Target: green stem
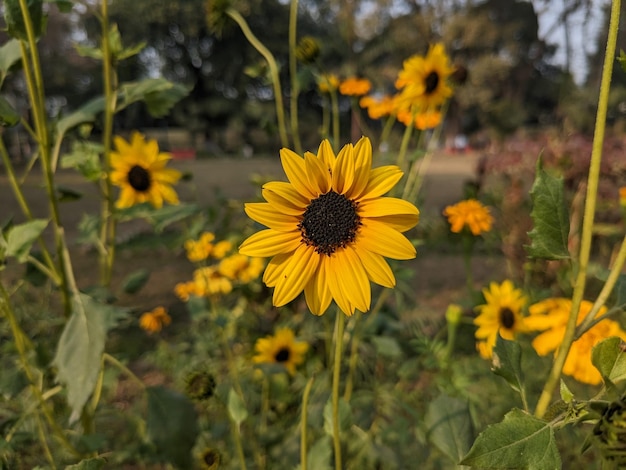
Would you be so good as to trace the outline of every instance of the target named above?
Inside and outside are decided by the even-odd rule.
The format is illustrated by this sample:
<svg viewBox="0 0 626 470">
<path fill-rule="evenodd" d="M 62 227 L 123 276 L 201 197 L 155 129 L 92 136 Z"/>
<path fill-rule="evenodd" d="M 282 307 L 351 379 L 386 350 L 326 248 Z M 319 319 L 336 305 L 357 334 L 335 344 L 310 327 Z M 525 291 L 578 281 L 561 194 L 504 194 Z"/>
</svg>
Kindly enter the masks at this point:
<svg viewBox="0 0 626 470">
<path fill-rule="evenodd" d="M 246 470 L 247 468 L 243 447 L 242 445 L 240 429 L 236 422 L 231 418 L 231 427 L 236 450 L 240 465 L 242 470 Z"/>
<path fill-rule="evenodd" d="M 103 56 L 103 89 L 105 101 L 103 131 L 103 167 L 104 179 L 101 183 L 103 196 L 101 210 L 101 219 L 100 244 L 106 248 L 99 256 L 99 260 L 102 285 L 109 286 L 111 281 L 115 252 L 115 242 L 117 222 L 114 216 L 115 206 L 113 186 L 111 179 L 111 146 L 113 126 L 113 118 L 115 113 L 117 97 L 117 78 L 114 63 L 115 59 L 112 57 L 109 39 L 109 31 L 108 2 L 104 0 L 101 4 L 102 52 Z"/>
<path fill-rule="evenodd" d="M 563 367 L 571 346 L 574 340 L 577 316 L 584 293 L 589 259 L 590 254 L 594 219 L 603 143 L 605 131 L 610 85 L 614 62 L 621 4 L 621 0 L 613 0 L 611 8 L 611 13 L 608 36 L 601 82 L 593 144 L 588 178 L 587 193 L 585 204 L 578 270 L 572 298 L 572 309 L 561 346 L 558 351 L 550 373 L 539 398 L 535 412 L 536 417 L 543 417 L 551 401 L 554 391 L 558 385 Z"/>
<path fill-rule="evenodd" d="M 103 353 L 103 360 L 109 363 L 118 369 L 134 382 L 142 391 L 146 389 L 146 385 L 126 366 L 123 364 L 113 356 L 107 353 Z"/>
<path fill-rule="evenodd" d="M 43 449 L 45 455 L 52 470 L 56 470 L 56 466 L 54 460 L 47 442 L 46 435 L 40 415 L 38 414 L 36 418 L 37 425 L 38 437 Z"/>
<path fill-rule="evenodd" d="M 342 459 L 341 448 L 340 427 L 339 404 L 339 391 L 342 353 L 345 319 L 345 315 L 341 310 L 337 309 L 336 317 L 335 340 L 335 351 L 333 369 L 332 396 L 333 420 L 333 437 L 335 460 L 335 470 L 342 470 Z"/>
<path fill-rule="evenodd" d="M 414 115 L 412 115 L 410 124 L 406 126 L 401 143 L 401 144 L 397 158 L 397 165 L 404 171 L 405 160 L 408 147 L 412 134 L 414 126 L 413 121 L 414 123 Z"/>
<path fill-rule="evenodd" d="M 308 381 L 306 385 L 304 390 L 302 402 L 301 421 L 301 448 L 300 450 L 301 470 L 307 470 L 307 419 L 308 403 L 310 394 L 314 380 L 314 377 L 311 377 Z"/>
<path fill-rule="evenodd" d="M 269 410 L 269 393 L 270 385 L 269 378 L 264 374 L 262 387 L 261 406 L 260 430 L 260 434 L 264 436 L 267 431 L 267 418 Z"/>
<path fill-rule="evenodd" d="M 626 236 L 623 240 L 608 277 L 603 287 L 590 311 L 577 328 L 576 330 L 575 339 L 577 339 L 592 327 L 595 323 L 596 316 L 599 311 L 605 304 L 619 278 L 626 259 Z"/>
<path fill-rule="evenodd" d="M 291 0 L 290 5 L 289 34 L 289 63 L 291 84 L 290 116 L 292 137 L 294 144 L 294 149 L 297 154 L 302 154 L 302 147 L 299 134 L 298 117 L 298 105 L 299 85 L 297 76 L 296 57 L 295 53 L 296 49 L 297 16 L 298 6 L 298 0 Z"/>
<path fill-rule="evenodd" d="M 232 18 L 238 25 L 251 45 L 264 57 L 269 66 L 274 90 L 276 109 L 281 144 L 284 148 L 289 146 L 289 141 L 287 135 L 281 87 L 277 64 L 275 59 L 272 54 L 253 33 L 250 29 L 245 19 L 239 12 L 231 8 L 226 10 L 226 14 Z"/>
</svg>

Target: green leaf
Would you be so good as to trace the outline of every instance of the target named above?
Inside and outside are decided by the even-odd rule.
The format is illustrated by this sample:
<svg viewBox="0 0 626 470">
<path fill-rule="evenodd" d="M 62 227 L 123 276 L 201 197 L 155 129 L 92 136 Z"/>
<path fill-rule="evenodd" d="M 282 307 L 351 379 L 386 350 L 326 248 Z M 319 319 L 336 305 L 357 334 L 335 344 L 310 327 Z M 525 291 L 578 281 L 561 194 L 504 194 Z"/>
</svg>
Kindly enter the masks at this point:
<svg viewBox="0 0 626 470">
<path fill-rule="evenodd" d="M 394 338 L 386 336 L 374 336 L 372 340 L 376 348 L 377 353 L 382 356 L 390 358 L 398 358 L 402 356 L 402 350 L 398 343 L 398 341 Z"/>
<path fill-rule="evenodd" d="M 503 421 L 490 426 L 478 436 L 472 447 L 460 464 L 487 469 L 515 469 L 536 470 L 557 469 L 561 468 L 561 461 L 553 430 L 549 424 L 518 409 L 515 409 L 506 414 Z"/>
<path fill-rule="evenodd" d="M 615 285 L 613 290 L 614 306 L 618 308 L 622 308 L 626 307 L 626 274 L 620 274 Z"/>
<path fill-rule="evenodd" d="M 331 470 L 330 464 L 332 456 L 332 439 L 328 436 L 323 436 L 311 446 L 307 453 L 307 470 Z M 299 465 L 297 469 L 302 468 Z"/>
<path fill-rule="evenodd" d="M 92 458 L 83 460 L 77 464 L 73 465 L 69 465 L 65 467 L 65 470 L 98 470 L 104 467 L 106 461 L 101 458 Z"/>
<path fill-rule="evenodd" d="M 197 417 L 193 403 L 186 397 L 179 393 L 160 386 L 146 388 L 148 401 L 146 425 L 149 438 L 155 446 L 157 455 L 180 468 L 192 468 L 192 456 L 191 452 L 198 434 Z"/>
<path fill-rule="evenodd" d="M 101 144 L 89 142 L 74 142 L 71 153 L 63 155 L 60 162 L 61 168 L 67 169 L 71 168 L 75 169 L 83 175 L 88 181 L 99 181 L 103 173 L 102 169 L 100 157 L 104 150 Z"/>
<path fill-rule="evenodd" d="M 228 394 L 228 410 L 231 417 L 239 427 L 244 420 L 248 417 L 248 412 L 242 398 L 231 388 Z"/>
<path fill-rule="evenodd" d="M 145 101 L 149 112 L 154 117 L 160 117 L 168 113 L 173 105 L 188 94 L 189 90 L 184 86 L 169 81 L 163 78 L 151 78 L 136 82 L 132 82 L 121 85 L 121 107 L 126 107 L 131 104 L 138 101 Z"/>
<path fill-rule="evenodd" d="M 122 285 L 123 291 L 129 294 L 133 294 L 139 291 L 146 283 L 150 276 L 150 272 L 146 269 L 142 268 L 133 272 L 127 276 Z"/>
<path fill-rule="evenodd" d="M 187 218 L 199 212 L 200 208 L 195 204 L 188 204 L 166 205 L 158 209 L 153 208 L 150 204 L 146 203 L 137 205 L 115 212 L 120 221 L 126 221 L 141 218 L 148 220 L 154 227 L 155 231 L 160 233 L 168 226 L 173 223 Z"/>
<path fill-rule="evenodd" d="M 341 432 L 346 430 L 352 425 L 352 414 L 350 405 L 344 399 L 340 397 L 339 402 L 339 425 Z M 329 436 L 333 436 L 334 433 L 332 397 L 329 398 L 323 410 L 324 422 L 324 430 Z"/>
<path fill-rule="evenodd" d="M 91 245 L 97 245 L 99 242 L 99 233 L 101 222 L 100 218 L 96 215 L 84 213 L 78 225 L 78 230 L 79 234 L 76 241 L 81 244 Z"/>
<path fill-rule="evenodd" d="M 101 48 L 99 46 L 95 46 L 78 44 L 74 44 L 74 47 L 77 53 L 82 57 L 87 57 L 100 60 L 103 57 Z"/>
<path fill-rule="evenodd" d="M 51 3 L 55 4 L 61 13 L 70 13 L 74 5 L 74 0 L 46 0 L 47 3 Z"/>
<path fill-rule="evenodd" d="M 622 340 L 618 337 L 611 337 L 601 341 L 592 348 L 592 363 L 600 373 L 607 388 L 614 388 L 614 384 L 622 380 L 626 379 L 626 356 L 622 347 Z"/>
<path fill-rule="evenodd" d="M 63 186 L 57 186 L 56 188 L 57 194 L 57 198 L 59 202 L 69 202 L 78 200 L 82 198 L 82 193 L 72 188 L 67 187 Z"/>
<path fill-rule="evenodd" d="M 25 23 L 20 6 L 20 0 L 5 0 L 4 17 L 7 26 L 8 32 L 12 37 L 26 41 L 28 40 Z M 43 0 L 25 0 L 34 31 L 35 38 L 40 37 L 43 31 L 44 24 L 43 9 Z"/>
<path fill-rule="evenodd" d="M 107 325 L 111 307 L 99 304 L 87 295 L 80 294 L 73 298 L 73 311 L 61 335 L 53 363 L 57 369 L 57 379 L 67 386 L 68 404 L 73 411 L 69 421 L 74 422 L 80 415 L 84 405 L 94 389 L 101 366 L 101 360 L 104 349 Z"/>
<path fill-rule="evenodd" d="M 474 431 L 468 402 L 442 394 L 429 404 L 424 421 L 427 431 L 427 437 L 438 449 L 456 463 L 467 453 L 472 444 Z"/>
<path fill-rule="evenodd" d="M 49 222 L 43 219 L 36 219 L 25 223 L 13 226 L 8 233 L 6 241 L 6 257 L 15 256 L 19 262 L 23 263 L 27 261 L 32 245 L 41 234 Z"/>
<path fill-rule="evenodd" d="M 8 74 L 11 68 L 17 63 L 21 61 L 21 52 L 18 39 L 10 39 L 4 44 L 0 48 L 0 84 Z"/>
<path fill-rule="evenodd" d="M 541 159 L 539 158 L 537 164 L 536 176 L 530 193 L 533 206 L 531 213 L 531 217 L 534 223 L 534 227 L 528 234 L 531 240 L 531 245 L 525 247 L 530 258 L 540 258 L 553 260 L 560 259 L 566 259 L 570 257 L 568 249 L 569 217 L 564 198 L 564 186 L 562 177 L 555 177 L 544 171 L 541 165 Z"/>
<path fill-rule="evenodd" d="M 98 97 L 89 101 L 75 111 L 59 120 L 56 127 L 58 134 L 63 135 L 69 130 L 81 124 L 94 122 L 98 114 L 104 110 L 105 102 L 103 97 Z"/>
<path fill-rule="evenodd" d="M 521 367 L 521 347 L 519 343 L 515 341 L 509 341 L 504 339 L 498 334 L 493 352 L 492 361 L 492 370 L 495 374 L 504 378 L 515 391 L 523 391 L 523 375 Z"/>
<path fill-rule="evenodd" d="M 572 402 L 574 398 L 574 395 L 567 386 L 563 380 L 561 380 L 560 383 L 560 394 L 562 401 L 568 404 Z"/>
<path fill-rule="evenodd" d="M 0 125 L 4 127 L 11 127 L 19 123 L 20 119 L 20 115 L 15 111 L 11 105 L 5 98 L 0 96 Z"/>
</svg>

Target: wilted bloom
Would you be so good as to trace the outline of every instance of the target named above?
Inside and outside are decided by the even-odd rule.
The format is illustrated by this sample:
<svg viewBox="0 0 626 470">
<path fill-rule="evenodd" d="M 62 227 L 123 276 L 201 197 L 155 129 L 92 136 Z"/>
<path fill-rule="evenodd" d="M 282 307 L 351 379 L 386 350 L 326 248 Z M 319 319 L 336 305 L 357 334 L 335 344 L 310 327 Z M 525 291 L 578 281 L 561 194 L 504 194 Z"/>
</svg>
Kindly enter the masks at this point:
<svg viewBox="0 0 626 470">
<path fill-rule="evenodd" d="M 366 94 L 370 91 L 371 87 L 371 82 L 366 79 L 362 79 L 354 77 L 350 77 L 340 83 L 339 88 L 339 92 L 344 95 L 353 96 L 361 96 Z"/>
<path fill-rule="evenodd" d="M 511 280 L 506 280 L 501 284 L 492 281 L 488 289 L 483 289 L 483 293 L 486 303 L 475 307 L 479 314 L 474 320 L 474 324 L 479 327 L 475 333 L 477 341 L 477 348 L 481 356 L 486 359 L 491 358 L 493 349 L 496 343 L 498 332 L 503 339 L 513 340 L 516 334 L 528 331 L 522 314 L 522 310 L 527 301 L 521 290 L 515 288 Z"/>
<path fill-rule="evenodd" d="M 564 337 L 568 320 L 572 307 L 572 300 L 565 298 L 550 298 L 534 304 L 529 307 L 529 315 L 526 319 L 527 326 L 533 330 L 543 331 L 533 340 L 532 345 L 539 355 L 546 355 L 558 349 Z M 593 365 L 591 359 L 592 348 L 599 342 L 610 337 L 618 337 L 626 341 L 626 334 L 617 322 L 609 319 L 604 319 L 593 326 L 572 344 L 563 368 L 563 373 L 571 376 L 580 382 L 595 385 L 601 383 L 602 379 L 600 373 Z M 593 305 L 590 301 L 582 300 L 577 318 L 577 324 L 583 321 L 590 311 Z M 607 309 L 603 306 L 596 314 L 596 318 L 606 313 Z"/>
<path fill-rule="evenodd" d="M 452 95 L 452 89 L 448 84 L 448 77 L 453 73 L 454 69 L 451 65 L 443 45 L 439 43 L 431 46 L 426 56 L 415 55 L 404 61 L 403 68 L 400 72 L 396 81 L 396 86 L 400 91 L 397 101 L 399 107 L 409 108 L 416 107 L 421 111 L 431 110 L 441 105 L 446 99 Z"/>
<path fill-rule="evenodd" d="M 171 319 L 164 307 L 160 306 L 149 312 L 143 313 L 140 318 L 139 323 L 141 328 L 149 333 L 153 333 L 161 331 L 162 327 L 171 324 Z"/>
<path fill-rule="evenodd" d="M 197 241 L 195 240 L 187 240 L 184 244 L 187 254 L 187 258 L 192 262 L 197 262 L 205 260 L 212 254 L 214 247 L 213 242 L 215 238 L 214 234 L 210 232 L 204 232 Z"/>
<path fill-rule="evenodd" d="M 304 290 L 307 305 L 313 314 L 322 315 L 334 299 L 344 313 L 351 316 L 356 309 L 364 312 L 370 309 L 371 297 L 371 281 L 386 287 L 395 287 L 395 278 L 384 257 L 396 259 L 412 259 L 417 252 L 411 242 L 402 234 L 416 225 L 419 217 L 419 211 L 413 204 L 398 198 L 383 197 L 401 178 L 403 172 L 396 166 L 384 166 L 372 170 L 372 149 L 369 139 L 363 138 L 354 146 L 348 143 L 336 157 L 328 140 L 321 142 L 317 155 L 306 151 L 304 158 L 287 149 L 281 149 L 281 160 L 289 182 L 272 182 L 264 185 L 262 194 L 267 203 L 246 203 L 245 210 L 250 218 L 270 228 L 250 236 L 240 247 L 240 253 L 255 257 L 272 257 L 265 271 L 263 281 L 270 287 L 274 287 L 273 302 L 275 306 L 284 306 Z"/>
<path fill-rule="evenodd" d="M 216 384 L 214 376 L 203 368 L 198 370 L 194 370 L 185 377 L 185 393 L 192 399 L 198 401 L 204 401 L 213 396 L 215 390 Z"/>
<path fill-rule="evenodd" d="M 276 331 L 275 335 L 271 335 L 257 340 L 255 344 L 255 350 L 256 354 L 253 358 L 253 362 L 257 364 L 267 363 L 268 364 L 280 364 L 284 366 L 291 375 L 295 374 L 296 367 L 304 362 L 304 356 L 310 346 L 304 342 L 297 342 L 293 331 L 288 328 L 281 328 Z"/>
<path fill-rule="evenodd" d="M 340 83 L 339 79 L 336 75 L 332 74 L 323 74 L 318 79 L 318 87 L 321 93 L 329 93 L 338 89 Z"/>
<path fill-rule="evenodd" d="M 204 448 L 199 454 L 198 461 L 199 459 L 199 469 L 204 470 L 216 470 L 220 467 L 221 459 L 220 453 L 216 449 L 210 448 Z"/>
<path fill-rule="evenodd" d="M 115 206 L 119 208 L 127 208 L 137 204 L 148 202 L 156 208 L 161 208 L 164 202 L 178 205 L 178 197 L 172 186 L 181 178 L 181 173 L 174 169 L 164 168 L 171 157 L 168 153 L 159 153 L 158 143 L 154 140 L 146 141 L 143 135 L 137 132 L 133 132 L 130 143 L 118 136 L 114 138 L 116 150 L 111 152 L 111 161 L 112 171 L 110 176 L 112 184 L 121 187 L 121 194 Z"/>
<path fill-rule="evenodd" d="M 320 47 L 318 41 L 314 38 L 308 36 L 304 36 L 297 44 L 295 54 L 298 60 L 305 64 L 309 64 L 315 62 L 320 53 Z"/>
<path fill-rule="evenodd" d="M 447 218 L 451 226 L 450 230 L 455 233 L 460 233 L 465 226 L 470 230 L 472 234 L 476 236 L 491 230 L 494 220 L 490 213 L 489 208 L 485 206 L 477 200 L 473 199 L 468 199 L 451 206 L 446 207 L 444 214 Z"/>
</svg>

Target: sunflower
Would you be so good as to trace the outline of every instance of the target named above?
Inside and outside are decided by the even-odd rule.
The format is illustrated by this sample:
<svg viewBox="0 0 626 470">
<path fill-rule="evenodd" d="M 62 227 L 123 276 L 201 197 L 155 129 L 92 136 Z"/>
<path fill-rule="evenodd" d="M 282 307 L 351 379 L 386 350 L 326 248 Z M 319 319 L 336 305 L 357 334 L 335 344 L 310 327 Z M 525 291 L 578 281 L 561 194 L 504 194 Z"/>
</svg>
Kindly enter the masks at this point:
<svg viewBox="0 0 626 470">
<path fill-rule="evenodd" d="M 397 106 L 408 108 L 415 106 L 422 112 L 435 108 L 443 103 L 446 99 L 452 95 L 452 89 L 447 82 L 448 78 L 454 71 L 447 56 L 443 45 L 439 43 L 431 46 L 426 56 L 415 55 L 404 61 L 403 68 L 400 72 L 396 81 L 396 88 L 400 90 Z"/>
<path fill-rule="evenodd" d="M 117 208 L 127 208 L 137 204 L 148 202 L 156 208 L 161 208 L 164 201 L 173 204 L 178 204 L 178 197 L 172 186 L 181 178 L 181 172 L 164 167 L 171 158 L 169 154 L 159 152 L 158 143 L 154 140 L 146 141 L 143 135 L 137 132 L 133 132 L 130 143 L 118 136 L 113 139 L 117 151 L 111 152 L 111 183 L 121 188 L 121 194 L 116 204 Z"/>
<path fill-rule="evenodd" d="M 572 307 L 572 300 L 564 298 L 550 298 L 534 304 L 529 307 L 529 315 L 526 319 L 526 324 L 529 329 L 543 331 L 533 340 L 532 345 L 539 355 L 546 355 L 558 349 L 562 342 Z M 604 319 L 593 326 L 572 344 L 563 368 L 563 373 L 571 376 L 579 382 L 595 385 L 600 384 L 602 379 L 600 374 L 591 361 L 592 348 L 599 342 L 607 338 L 616 336 L 626 341 L 626 334 L 617 322 L 609 319 Z M 593 305 L 590 301 L 582 300 L 578 314 L 577 323 L 581 322 L 588 314 Z M 606 307 L 602 307 L 595 316 L 599 317 L 606 313 Z"/>
<path fill-rule="evenodd" d="M 448 219 L 451 226 L 450 230 L 455 233 L 460 233 L 465 226 L 470 230 L 472 234 L 476 236 L 491 230 L 494 220 L 490 213 L 489 208 L 485 206 L 479 201 L 475 199 L 468 199 L 447 207 L 444 211 L 444 214 Z"/>
<path fill-rule="evenodd" d="M 284 306 L 304 290 L 307 304 L 312 313 L 322 316 L 333 299 L 346 315 L 352 315 L 356 309 L 365 312 L 370 309 L 371 295 L 370 281 L 390 288 L 395 286 L 395 278 L 384 257 L 396 259 L 413 259 L 416 254 L 415 248 L 402 233 L 416 226 L 420 213 L 413 204 L 397 198 L 383 197 L 403 176 L 398 166 L 384 166 L 372 170 L 372 148 L 369 139 L 364 137 L 355 145 L 347 144 L 336 157 L 327 139 L 321 142 L 317 155 L 307 152 L 303 158 L 288 149 L 281 149 L 281 161 L 289 182 L 270 182 L 263 187 L 262 193 L 267 202 L 246 204 L 245 210 L 250 218 L 270 228 L 254 234 L 244 241 L 239 250 L 243 254 L 254 257 L 272 257 L 262 279 L 268 287 L 274 287 L 273 302 L 274 306 Z"/>
<path fill-rule="evenodd" d="M 354 77 L 350 77 L 340 83 L 339 88 L 339 92 L 344 95 L 353 96 L 361 96 L 366 94 L 370 91 L 371 87 L 371 82 L 366 79 L 362 79 Z"/>
<path fill-rule="evenodd" d="M 171 319 L 164 307 L 158 307 L 153 310 L 149 312 L 143 313 L 139 321 L 140 327 L 147 332 L 151 334 L 157 332 L 161 331 L 162 327 L 171 323 Z"/>
<path fill-rule="evenodd" d="M 505 340 L 514 340 L 516 333 L 528 331 L 521 313 L 523 308 L 527 301 L 521 290 L 515 288 L 511 280 L 506 280 L 501 284 L 492 281 L 488 289 L 483 289 L 486 304 L 475 307 L 479 314 L 474 320 L 474 324 L 478 326 L 475 336 L 478 341 L 477 348 L 481 356 L 486 359 L 491 358 L 498 334 Z"/>
<path fill-rule="evenodd" d="M 303 363 L 305 354 L 309 347 L 308 343 L 295 341 L 295 336 L 293 331 L 288 328 L 281 328 L 276 331 L 275 335 L 271 335 L 257 340 L 255 344 L 255 348 L 256 354 L 253 358 L 253 362 L 257 364 L 280 364 L 284 366 L 291 375 L 295 374 L 295 367 Z"/>
</svg>

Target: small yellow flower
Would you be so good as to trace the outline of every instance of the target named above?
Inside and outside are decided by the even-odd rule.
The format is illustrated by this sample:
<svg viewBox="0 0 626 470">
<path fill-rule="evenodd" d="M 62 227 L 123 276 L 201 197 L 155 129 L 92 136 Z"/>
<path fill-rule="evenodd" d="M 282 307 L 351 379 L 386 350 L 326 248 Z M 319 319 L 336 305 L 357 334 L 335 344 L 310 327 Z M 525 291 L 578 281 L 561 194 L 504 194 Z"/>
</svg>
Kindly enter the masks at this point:
<svg viewBox="0 0 626 470">
<path fill-rule="evenodd" d="M 465 226 L 470 230 L 472 234 L 476 236 L 491 230 L 494 220 L 490 213 L 489 208 L 485 206 L 477 200 L 473 199 L 468 199 L 451 206 L 446 207 L 444 214 L 448 219 L 451 226 L 450 230 L 455 233 L 460 233 Z"/>
<path fill-rule="evenodd" d="M 139 321 L 140 327 L 144 330 L 150 334 L 160 332 L 163 326 L 167 326 L 171 323 L 171 319 L 164 307 L 158 307 L 153 310 L 149 312 L 143 313 Z"/>
<path fill-rule="evenodd" d="M 369 117 L 372 119 L 378 119 L 393 114 L 395 109 L 394 98 L 388 95 L 385 95 L 381 97 L 376 97 L 369 95 L 359 99 L 359 105 L 363 108 L 367 109 Z"/>
<path fill-rule="evenodd" d="M 121 187 L 121 193 L 115 207 L 122 208 L 127 208 L 137 204 L 148 202 L 156 208 L 161 208 L 164 202 L 179 204 L 178 196 L 172 187 L 181 178 L 181 173 L 174 169 L 164 168 L 171 158 L 169 154 L 159 152 L 158 143 L 154 140 L 146 141 L 143 135 L 137 132 L 133 132 L 130 143 L 118 136 L 113 139 L 117 151 L 111 152 L 111 161 L 112 171 L 110 176 L 112 184 Z"/>
<path fill-rule="evenodd" d="M 216 259 L 220 259 L 224 258 L 229 251 L 231 251 L 233 246 L 231 242 L 227 240 L 223 240 L 217 243 L 216 243 L 212 253 L 212 257 Z"/>
<path fill-rule="evenodd" d="M 440 111 L 435 109 L 431 110 L 428 110 L 424 112 L 420 112 L 416 113 L 413 119 L 413 124 L 417 129 L 422 130 L 431 129 L 437 127 L 441 122 L 442 117 Z M 397 120 L 407 126 L 411 124 L 413 114 L 410 110 L 405 108 L 397 111 Z"/>
<path fill-rule="evenodd" d="M 288 328 L 281 328 L 276 331 L 275 335 L 258 339 L 255 344 L 255 350 L 256 354 L 253 358 L 253 362 L 257 364 L 265 363 L 268 364 L 280 364 L 284 366 L 291 375 L 295 374 L 296 367 L 304 362 L 304 357 L 309 347 L 308 343 L 295 341 L 295 336 L 293 331 Z"/>
<path fill-rule="evenodd" d="M 371 82 L 366 79 L 361 79 L 354 77 L 350 77 L 343 81 L 339 86 L 339 92 L 344 95 L 353 96 L 361 96 L 366 94 L 370 91 L 371 87 Z"/>
<path fill-rule="evenodd" d="M 477 340 L 477 348 L 481 356 L 486 359 L 491 358 L 493 349 L 496 343 L 498 332 L 503 339 L 513 340 L 516 334 L 528 331 L 521 312 L 527 301 L 521 290 L 515 288 L 511 280 L 506 280 L 501 284 L 492 281 L 488 289 L 482 289 L 487 304 L 480 305 L 475 308 L 479 314 L 474 320 L 474 324 L 478 326 L 475 336 Z"/>
<path fill-rule="evenodd" d="M 318 87 L 321 93 L 329 93 L 337 90 L 339 86 L 339 79 L 336 75 L 332 74 L 326 74 L 319 77 L 318 82 Z"/>
<path fill-rule="evenodd" d="M 232 283 L 227 277 L 223 276 L 215 266 L 210 266 L 197 269 L 193 275 L 193 280 L 195 292 L 200 296 L 216 296 L 229 294 L 232 290 Z"/>
<path fill-rule="evenodd" d="M 620 206 L 625 207 L 626 207 L 626 186 L 619 188 L 619 196 Z"/>
<path fill-rule="evenodd" d="M 204 232 L 197 241 L 195 240 L 187 240 L 184 244 L 187 254 L 187 258 L 192 262 L 197 262 L 205 260 L 213 253 L 215 247 L 212 243 L 215 238 L 214 234 L 210 232 Z"/>
<path fill-rule="evenodd" d="M 240 254 L 235 254 L 225 258 L 221 261 L 218 268 L 220 273 L 232 280 L 236 280 L 244 284 L 248 283 L 259 277 L 265 266 L 265 262 L 262 258 L 250 257 Z"/>
<path fill-rule="evenodd" d="M 199 296 L 198 291 L 196 287 L 196 283 L 192 281 L 188 281 L 190 282 L 179 283 L 175 285 L 174 292 L 175 294 L 181 301 L 186 302 L 188 301 L 191 295 Z"/>
<path fill-rule="evenodd" d="M 564 298 L 550 298 L 534 304 L 529 307 L 529 315 L 526 319 L 526 324 L 529 329 L 543 331 L 533 340 L 532 345 L 539 355 L 546 355 L 558 349 L 562 342 L 572 307 L 572 300 Z M 600 373 L 593 365 L 591 359 L 592 348 L 599 342 L 607 338 L 616 336 L 626 341 L 626 334 L 617 322 L 609 319 L 604 319 L 591 328 L 572 344 L 563 368 L 563 373 L 571 376 L 579 382 L 594 385 L 600 384 L 602 380 Z M 588 315 L 593 305 L 590 301 L 582 300 L 577 318 L 578 324 Z M 595 316 L 598 317 L 606 313 L 606 307 L 602 307 Z"/>
</svg>

